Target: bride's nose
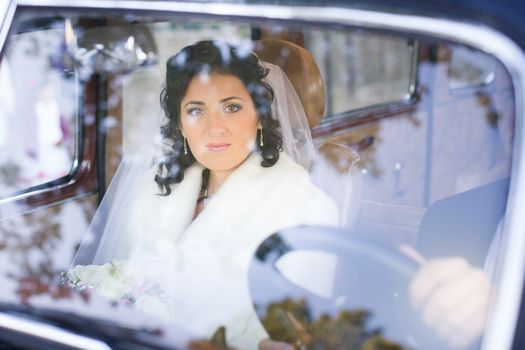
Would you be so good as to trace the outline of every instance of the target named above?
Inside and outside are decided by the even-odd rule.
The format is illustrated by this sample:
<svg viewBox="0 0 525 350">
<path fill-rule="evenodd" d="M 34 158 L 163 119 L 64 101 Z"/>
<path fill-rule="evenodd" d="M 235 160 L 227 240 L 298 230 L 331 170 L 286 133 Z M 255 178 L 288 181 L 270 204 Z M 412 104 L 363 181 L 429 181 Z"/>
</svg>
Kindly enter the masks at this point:
<svg viewBox="0 0 525 350">
<path fill-rule="evenodd" d="M 222 134 L 225 130 L 225 125 L 224 123 L 225 121 L 223 117 L 220 112 L 215 111 L 210 113 L 209 114 L 207 129 L 208 133 L 213 136 Z"/>
</svg>

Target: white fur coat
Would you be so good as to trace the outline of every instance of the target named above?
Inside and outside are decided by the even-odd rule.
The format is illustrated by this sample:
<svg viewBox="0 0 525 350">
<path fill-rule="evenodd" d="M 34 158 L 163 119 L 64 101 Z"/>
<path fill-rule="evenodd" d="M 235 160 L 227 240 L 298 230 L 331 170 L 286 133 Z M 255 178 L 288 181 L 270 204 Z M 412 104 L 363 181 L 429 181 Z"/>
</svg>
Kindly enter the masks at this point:
<svg viewBox="0 0 525 350">
<path fill-rule="evenodd" d="M 260 154 L 254 153 L 229 177 L 197 218 L 193 220 L 197 198 L 199 194 L 202 180 L 202 167 L 195 165 L 187 170 L 183 181 L 173 189 L 169 196 L 157 196 L 158 189 L 150 174 L 141 186 L 140 193 L 130 214 L 129 228 L 133 233 L 129 259 L 139 262 L 160 279 L 167 292 L 173 322 L 198 336 L 209 337 L 221 325 L 225 326 L 228 344 L 240 349 L 256 349 L 259 341 L 267 336 L 259 322 L 251 303 L 247 283 L 247 271 L 251 257 L 259 243 L 271 234 L 288 227 L 307 224 L 338 225 L 338 211 L 334 202 L 310 182 L 308 173 L 285 154 L 281 153 L 279 161 L 272 167 L 262 168 Z"/>
</svg>

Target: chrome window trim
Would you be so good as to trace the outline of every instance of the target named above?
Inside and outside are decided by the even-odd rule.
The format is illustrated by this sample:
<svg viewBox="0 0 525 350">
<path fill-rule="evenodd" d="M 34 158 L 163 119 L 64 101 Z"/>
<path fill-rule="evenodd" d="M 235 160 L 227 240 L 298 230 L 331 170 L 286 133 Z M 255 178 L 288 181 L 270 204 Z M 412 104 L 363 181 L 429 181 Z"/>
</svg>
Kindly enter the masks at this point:
<svg viewBox="0 0 525 350">
<path fill-rule="evenodd" d="M 525 59 L 524 52 L 508 37 L 487 26 L 416 15 L 378 12 L 369 10 L 329 7 L 315 7 L 267 5 L 204 3 L 189 3 L 165 1 L 146 1 L 75 0 L 16 0 L 17 4 L 27 6 L 82 8 L 133 10 L 144 11 L 147 3 L 147 10 L 208 15 L 225 15 L 229 17 L 286 20 L 294 20 L 324 24 L 334 23 L 419 34 L 456 42 L 471 46 L 486 52 L 498 58 L 508 70 L 512 77 L 516 104 L 516 120 L 511 183 L 505 225 L 508 233 L 501 259 L 501 267 L 498 281 L 499 287 L 495 295 L 493 307 L 488 319 L 488 326 L 482 344 L 482 349 L 510 349 L 514 338 L 514 333 L 521 303 L 522 290 L 525 274 L 525 220 L 520 219 L 520 213 L 525 213 L 525 201 L 518 201 L 520 197 L 525 198 L 525 151 L 523 142 L 524 124 Z"/>
<path fill-rule="evenodd" d="M 56 326 L 5 313 L 0 313 L 0 328 L 10 330 L 20 334 L 25 334 L 56 343 L 58 345 L 67 346 L 87 350 L 112 350 L 105 342 L 99 340 L 83 336 L 67 331 Z"/>
<path fill-rule="evenodd" d="M 12 20 L 13 19 L 16 6 L 14 0 L 0 1 L 0 53 L 6 40 Z"/>
</svg>

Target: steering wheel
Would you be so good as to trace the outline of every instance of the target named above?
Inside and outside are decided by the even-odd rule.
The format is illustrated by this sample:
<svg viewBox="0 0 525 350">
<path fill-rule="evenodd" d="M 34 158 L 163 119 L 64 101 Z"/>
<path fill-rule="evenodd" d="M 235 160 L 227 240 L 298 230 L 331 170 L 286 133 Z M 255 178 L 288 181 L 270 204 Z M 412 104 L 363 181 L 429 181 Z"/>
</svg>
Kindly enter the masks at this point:
<svg viewBox="0 0 525 350">
<path fill-rule="evenodd" d="M 249 269 L 249 287 L 253 304 L 259 318 L 272 339 L 291 342 L 308 348 L 308 342 L 316 341 L 308 333 L 309 325 L 332 320 L 332 325 L 337 325 L 336 320 L 342 317 L 357 317 L 361 311 L 363 334 L 378 334 L 391 342 L 412 348 L 439 349 L 448 348 L 421 324 L 419 316 L 410 306 L 407 293 L 410 280 L 418 269 L 418 264 L 400 252 L 367 235 L 345 229 L 314 226 L 306 226 L 284 230 L 269 237 L 261 243 L 252 258 Z M 297 310 L 302 308 L 302 313 L 292 313 L 291 309 Z M 316 256 L 321 257 L 320 261 L 316 261 Z M 284 265 L 279 263 L 288 260 Z M 319 342 L 314 346 L 319 348 Z"/>
</svg>

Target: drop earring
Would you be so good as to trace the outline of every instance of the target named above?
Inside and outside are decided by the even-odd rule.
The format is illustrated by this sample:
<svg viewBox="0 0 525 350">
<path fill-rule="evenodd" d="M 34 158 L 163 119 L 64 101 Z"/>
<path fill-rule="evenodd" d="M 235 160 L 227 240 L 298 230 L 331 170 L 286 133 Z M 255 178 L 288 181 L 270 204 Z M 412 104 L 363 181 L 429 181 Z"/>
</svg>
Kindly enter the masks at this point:
<svg viewBox="0 0 525 350">
<path fill-rule="evenodd" d="M 260 133 L 259 142 L 259 146 L 262 148 L 264 146 L 263 133 L 262 127 L 258 129 Z"/>
<path fill-rule="evenodd" d="M 187 155 L 188 154 L 187 141 L 185 137 L 183 137 L 183 149 L 184 155 Z"/>
</svg>

